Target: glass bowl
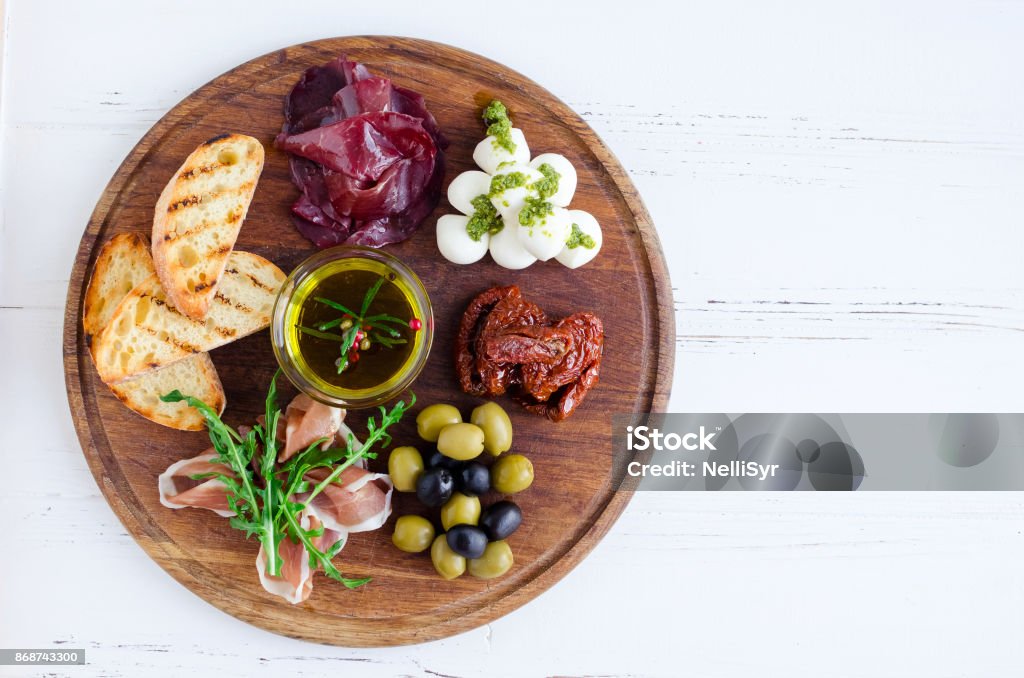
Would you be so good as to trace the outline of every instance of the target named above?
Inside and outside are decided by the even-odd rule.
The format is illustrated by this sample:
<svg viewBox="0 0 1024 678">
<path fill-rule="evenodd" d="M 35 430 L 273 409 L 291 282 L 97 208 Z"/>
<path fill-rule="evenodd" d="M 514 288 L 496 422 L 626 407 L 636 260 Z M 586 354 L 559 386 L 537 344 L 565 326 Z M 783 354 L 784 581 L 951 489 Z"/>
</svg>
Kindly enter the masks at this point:
<svg viewBox="0 0 1024 678">
<path fill-rule="evenodd" d="M 299 264 L 285 280 L 275 302 L 270 330 L 274 353 L 285 375 L 297 388 L 311 397 L 328 405 L 353 409 L 377 406 L 394 398 L 408 388 L 421 372 L 430 352 L 434 330 L 434 322 L 431 304 L 425 288 L 416 274 L 398 258 L 378 250 L 359 246 L 338 246 L 318 252 Z M 308 305 L 315 302 L 316 292 L 324 282 L 341 273 L 367 271 L 385 276 L 392 282 L 420 322 L 418 331 L 405 332 L 412 344 L 407 356 L 394 373 L 377 383 L 346 387 L 338 383 L 345 379 L 314 368 L 307 360 L 300 341 L 300 319 Z M 365 290 L 358 292 L 360 299 Z"/>
</svg>

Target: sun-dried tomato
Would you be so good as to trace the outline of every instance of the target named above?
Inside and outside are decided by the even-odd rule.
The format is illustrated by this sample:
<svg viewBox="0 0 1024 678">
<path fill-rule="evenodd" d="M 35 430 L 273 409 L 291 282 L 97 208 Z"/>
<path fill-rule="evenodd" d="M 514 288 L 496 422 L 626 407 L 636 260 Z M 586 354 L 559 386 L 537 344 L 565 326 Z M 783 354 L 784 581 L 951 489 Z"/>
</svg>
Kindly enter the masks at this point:
<svg viewBox="0 0 1024 678">
<path fill-rule="evenodd" d="M 554 364 L 534 363 L 524 365 L 522 369 L 523 385 L 525 392 L 535 400 L 542 402 L 547 401 L 555 391 L 578 380 L 586 368 L 596 361 L 600 360 L 603 348 L 603 327 L 601 321 L 591 313 L 577 313 L 561 320 L 554 327 L 570 331 L 573 335 L 575 350 L 569 352 L 560 360 Z"/>
<path fill-rule="evenodd" d="M 570 415 L 598 381 L 604 340 L 603 326 L 599 318 L 591 313 L 576 313 L 552 325 L 539 307 L 523 299 L 517 286 L 487 289 L 471 301 L 460 323 L 456 344 L 456 368 L 460 386 L 471 395 L 497 396 L 516 386 L 522 387 L 516 398 L 528 409 L 543 415 L 554 421 L 561 421 Z"/>
<path fill-rule="evenodd" d="M 510 328 L 482 338 L 482 349 L 478 357 L 492 362 L 522 364 L 537 362 L 549 364 L 557 362 L 573 348 L 573 336 L 570 330 L 547 326 L 534 325 Z"/>
<path fill-rule="evenodd" d="M 489 360 L 486 356 L 486 343 L 491 339 L 499 336 L 510 330 L 535 325 L 547 325 L 547 318 L 542 309 L 523 299 L 517 287 L 516 294 L 509 295 L 497 302 L 483 321 L 475 343 L 476 362 L 475 367 L 487 396 L 494 397 L 504 394 L 507 389 L 520 383 L 521 378 L 518 360 L 503 361 Z"/>
<path fill-rule="evenodd" d="M 493 307 L 501 300 L 508 297 L 521 298 L 520 290 L 515 285 L 506 287 L 496 287 L 486 290 L 471 300 L 460 321 L 454 348 L 457 378 L 463 391 L 471 395 L 484 396 L 486 392 L 476 370 L 476 343 L 482 319 L 486 319 Z"/>
</svg>

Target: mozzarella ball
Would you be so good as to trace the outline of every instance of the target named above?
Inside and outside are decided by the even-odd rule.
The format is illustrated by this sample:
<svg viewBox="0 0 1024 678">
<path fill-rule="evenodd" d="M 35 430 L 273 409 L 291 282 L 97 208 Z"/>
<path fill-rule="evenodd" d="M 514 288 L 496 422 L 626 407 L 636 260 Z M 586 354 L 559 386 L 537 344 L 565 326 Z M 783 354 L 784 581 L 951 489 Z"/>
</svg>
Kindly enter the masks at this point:
<svg viewBox="0 0 1024 678">
<path fill-rule="evenodd" d="M 527 164 L 530 158 L 530 154 L 525 136 L 521 130 L 513 127 L 510 131 L 510 136 L 515 148 L 513 153 L 498 144 L 496 139 L 493 135 L 485 138 L 474 149 L 473 158 L 477 165 L 485 172 L 489 174 L 494 174 L 500 164 L 506 162 L 511 162 Z"/>
<path fill-rule="evenodd" d="M 532 225 L 523 225 L 516 215 L 516 221 L 519 225 L 518 236 L 525 250 L 541 261 L 546 261 L 556 256 L 564 249 L 571 230 L 572 221 L 567 210 L 561 207 L 553 206 L 551 214 L 536 219 Z"/>
<path fill-rule="evenodd" d="M 474 170 L 461 173 L 449 184 L 447 195 L 449 203 L 460 212 L 470 217 L 475 212 L 471 202 L 481 194 L 486 195 L 489 191 L 491 177 L 483 172 Z"/>
<path fill-rule="evenodd" d="M 494 175 L 491 180 L 517 172 L 526 176 L 523 185 L 507 189 L 500 193 L 491 196 L 491 202 L 507 223 L 515 218 L 518 212 L 523 206 L 527 197 L 537 195 L 537 191 L 529 186 L 537 181 L 543 180 L 544 176 L 537 170 L 526 164 L 518 163 L 503 165 Z"/>
<path fill-rule="evenodd" d="M 477 262 L 487 253 L 490 239 L 490 233 L 483 233 L 479 241 L 474 241 L 467 232 L 468 217 L 463 215 L 444 215 L 438 219 L 436 230 L 437 244 L 440 252 L 450 262 L 463 265 Z"/>
<path fill-rule="evenodd" d="M 596 219 L 590 214 L 581 210 L 569 210 L 568 214 L 572 223 L 576 225 L 582 233 L 589 236 L 593 239 L 595 245 L 592 249 L 581 246 L 573 248 L 567 246 L 555 257 L 559 262 L 571 269 L 575 269 L 591 261 L 597 254 L 601 248 L 603 241 L 602 230 Z"/>
<path fill-rule="evenodd" d="M 577 175 L 574 167 L 563 155 L 551 153 L 546 153 L 538 156 L 529 163 L 531 167 L 538 168 L 545 163 L 551 166 L 560 176 L 557 192 L 548 199 L 552 204 L 562 207 L 568 207 L 574 195 L 577 185 Z"/>
<path fill-rule="evenodd" d="M 518 237 L 519 225 L 514 222 L 505 222 L 505 227 L 499 232 L 490 237 L 490 253 L 495 263 L 505 268 L 515 270 L 526 268 L 536 261 L 535 257 L 525 250 Z"/>
</svg>

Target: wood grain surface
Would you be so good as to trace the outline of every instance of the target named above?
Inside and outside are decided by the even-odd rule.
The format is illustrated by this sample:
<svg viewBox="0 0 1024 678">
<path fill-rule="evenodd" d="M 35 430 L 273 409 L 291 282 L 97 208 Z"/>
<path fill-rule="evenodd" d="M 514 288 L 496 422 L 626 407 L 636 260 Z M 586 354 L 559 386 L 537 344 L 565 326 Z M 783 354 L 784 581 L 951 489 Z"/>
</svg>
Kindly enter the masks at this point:
<svg viewBox="0 0 1024 678">
<path fill-rule="evenodd" d="M 381 37 L 321 40 L 273 52 L 226 73 L 185 98 L 146 134 L 125 160 L 102 195 L 83 236 L 71 275 L 64 327 L 65 378 L 74 422 L 89 466 L 113 510 L 148 554 L 175 578 L 204 599 L 241 619 L 284 635 L 346 646 L 398 645 L 440 638 L 489 622 L 535 597 L 572 569 L 604 535 L 629 500 L 629 494 L 615 491 L 609 414 L 665 409 L 670 388 L 674 348 L 671 286 L 656 234 L 634 187 L 612 154 L 572 110 L 534 83 L 500 65 L 464 51 L 427 41 Z M 430 293 L 438 323 L 433 355 L 413 389 L 422 405 L 450 401 L 466 411 L 480 401 L 461 394 L 455 384 L 450 348 L 460 312 L 471 297 L 492 284 L 518 283 L 525 295 L 556 317 L 585 309 L 596 312 L 606 323 L 606 343 L 601 382 L 573 417 L 558 425 L 524 413 L 508 399 L 501 401 L 513 418 L 517 450 L 533 459 L 538 477 L 532 488 L 517 498 L 525 513 L 524 525 L 510 540 L 517 562 L 508 576 L 488 583 L 467 577 L 448 583 L 436 576 L 426 555 L 401 554 L 389 544 L 393 517 L 381 531 L 354 535 L 336 561 L 348 576 L 373 576 L 372 584 L 352 592 L 318 575 L 310 601 L 294 608 L 262 591 L 254 569 L 256 547 L 211 512 L 163 509 L 158 500 L 155 477 L 172 462 L 206 448 L 205 435 L 173 431 L 145 421 L 122 407 L 97 378 L 82 340 L 79 306 L 98 246 L 118 232 L 149 229 L 156 196 L 181 161 L 200 142 L 226 131 L 259 137 L 267 149 L 266 167 L 236 248 L 261 254 L 288 270 L 315 250 L 292 228 L 287 211 L 297 192 L 288 179 L 287 158 L 271 144 L 280 127 L 283 98 L 303 70 L 345 53 L 374 72 L 421 92 L 452 144 L 448 151 L 448 180 L 472 166 L 471 150 L 483 134 L 478 111 L 492 97 L 504 101 L 535 152 L 561 152 L 577 167 L 580 182 L 572 206 L 592 212 L 604 227 L 605 248 L 593 263 L 575 272 L 551 262 L 513 273 L 487 261 L 467 268 L 448 264 L 436 252 L 432 227 L 438 215 L 451 211 L 445 199 L 413 239 L 388 249 L 419 273 Z M 229 397 L 225 419 L 234 424 L 249 422 L 259 413 L 267 384 L 276 367 L 265 331 L 212 352 Z M 396 444 L 415 442 L 411 415 L 396 432 Z M 395 515 L 422 510 L 411 496 L 397 497 Z M 351 413 L 358 432 L 366 413 Z"/>
</svg>

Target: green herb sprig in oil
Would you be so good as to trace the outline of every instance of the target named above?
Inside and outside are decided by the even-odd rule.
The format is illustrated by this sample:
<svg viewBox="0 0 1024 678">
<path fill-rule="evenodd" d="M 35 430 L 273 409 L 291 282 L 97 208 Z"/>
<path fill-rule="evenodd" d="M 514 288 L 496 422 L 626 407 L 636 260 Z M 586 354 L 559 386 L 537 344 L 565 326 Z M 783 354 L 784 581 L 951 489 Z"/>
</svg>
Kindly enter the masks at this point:
<svg viewBox="0 0 1024 678">
<path fill-rule="evenodd" d="M 359 360 L 360 351 L 368 351 L 375 343 L 387 350 L 409 342 L 403 335 L 403 331 L 406 327 L 415 332 L 422 328 L 422 321 L 415 317 L 407 321 L 386 313 L 367 315 L 378 292 L 386 281 L 386 277 L 380 276 L 366 292 L 359 313 L 336 301 L 322 297 L 314 297 L 315 301 L 341 312 L 341 316 L 313 327 L 297 325 L 298 330 L 307 335 L 340 343 L 340 357 L 336 362 L 338 375 Z"/>
</svg>

